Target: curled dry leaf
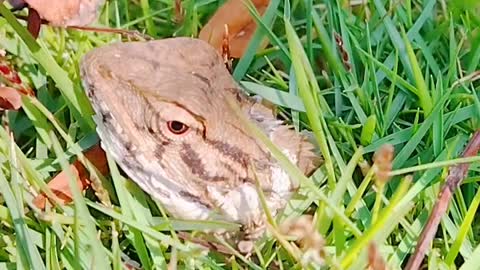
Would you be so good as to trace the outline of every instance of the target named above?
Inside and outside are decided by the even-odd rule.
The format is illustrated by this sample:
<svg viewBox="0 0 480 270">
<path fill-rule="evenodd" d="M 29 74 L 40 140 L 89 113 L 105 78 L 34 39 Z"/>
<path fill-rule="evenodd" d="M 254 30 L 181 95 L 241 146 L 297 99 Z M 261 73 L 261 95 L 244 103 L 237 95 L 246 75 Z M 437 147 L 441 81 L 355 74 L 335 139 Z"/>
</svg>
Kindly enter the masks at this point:
<svg viewBox="0 0 480 270">
<path fill-rule="evenodd" d="M 20 77 L 12 65 L 10 65 L 6 58 L 2 55 L 0 55 L 0 75 L 1 79 L 0 80 L 6 83 L 7 85 L 16 89 L 22 94 L 33 96 L 34 96 L 34 93 L 32 89 L 27 85 L 23 83 Z"/>
<path fill-rule="evenodd" d="M 61 5 L 56 7 L 45 6 L 41 3 L 50 3 L 52 1 L 42 0 L 9 0 L 14 10 L 19 10 L 28 7 L 29 11 L 28 16 L 17 16 L 17 18 L 27 21 L 27 27 L 32 36 L 37 38 L 42 24 L 46 24 L 50 23 L 51 25 L 64 27 L 71 29 L 108 33 L 116 33 L 133 40 L 151 40 L 154 39 L 147 35 L 134 30 L 129 30 L 112 28 L 92 27 L 87 26 L 96 20 L 103 4 L 105 0 L 80 0 L 54 1 L 56 3 L 60 1 Z M 27 2 L 31 3 L 28 6 Z"/>
<path fill-rule="evenodd" d="M 27 95 L 34 96 L 33 90 L 29 87 L 24 85 L 20 77 L 13 67 L 9 63 L 5 57 L 4 53 L 0 53 L 0 81 L 4 82 L 7 85 L 0 84 L 0 110 L 16 110 L 20 109 L 21 105 L 21 95 Z"/>
<path fill-rule="evenodd" d="M 257 27 L 257 25 L 254 19 L 250 13 L 244 1 L 240 0 L 230 0 L 221 6 L 202 29 L 199 35 L 199 38 L 210 43 L 213 46 L 221 53 L 224 41 L 224 33 L 225 25 L 228 25 L 229 33 L 230 55 L 234 58 L 238 58 L 242 57 Z M 252 0 L 259 14 L 263 15 L 270 2 L 269 0 Z M 268 40 L 267 39 L 261 44 L 261 48 L 266 48 Z"/>
<path fill-rule="evenodd" d="M 342 38 L 338 33 L 334 32 L 334 36 L 336 44 L 342 59 L 342 62 L 345 68 L 348 72 L 350 72 L 352 67 L 350 61 L 348 52 L 344 46 L 344 43 Z"/>
<path fill-rule="evenodd" d="M 5 110 L 18 110 L 21 106 L 22 104 L 21 99 L 21 95 L 17 89 L 10 87 L 0 87 L 0 109 Z"/>
<path fill-rule="evenodd" d="M 41 28 L 42 20 L 38 12 L 34 9 L 30 7 L 29 6 L 29 11 L 27 21 L 27 28 L 28 30 L 34 38 L 37 38 L 39 34 Z"/>
<path fill-rule="evenodd" d="M 72 201 L 73 195 L 70 189 L 68 176 L 63 170 L 53 178 L 47 185 L 62 203 L 66 204 Z M 98 144 L 90 149 L 84 152 L 85 157 L 98 169 L 101 174 L 106 175 L 109 171 L 105 153 Z M 81 162 L 77 160 L 69 167 L 76 179 L 79 189 L 83 191 L 89 187 L 91 183 L 87 169 L 83 166 Z M 42 193 L 33 199 L 34 205 L 41 209 L 44 209 L 46 205 L 47 199 L 46 195 Z"/>
<path fill-rule="evenodd" d="M 105 0 L 25 0 L 29 6 L 37 11 L 42 19 L 49 21 L 52 25 L 59 26 L 80 26 L 87 25 L 95 21 Z"/>
</svg>

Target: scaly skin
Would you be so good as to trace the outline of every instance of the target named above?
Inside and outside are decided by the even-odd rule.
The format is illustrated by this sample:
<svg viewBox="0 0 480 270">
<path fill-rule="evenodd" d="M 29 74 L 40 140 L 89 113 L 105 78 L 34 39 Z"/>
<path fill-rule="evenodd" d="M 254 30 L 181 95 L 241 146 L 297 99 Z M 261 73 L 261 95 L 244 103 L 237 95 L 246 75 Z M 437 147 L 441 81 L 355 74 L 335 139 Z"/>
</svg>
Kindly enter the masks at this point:
<svg viewBox="0 0 480 270">
<path fill-rule="evenodd" d="M 288 128 L 275 118 L 271 110 L 255 100 L 245 95 L 226 69 L 222 60 L 214 48 L 202 40 L 187 38 L 172 38 L 157 41 L 118 43 L 93 50 L 84 57 L 81 64 L 81 74 L 84 85 L 96 113 L 95 120 L 103 148 L 110 153 L 125 172 L 150 195 L 162 203 L 173 217 L 188 219 L 216 219 L 237 222 L 243 225 L 243 239 L 254 239 L 263 232 L 264 214 L 255 186 L 255 173 L 266 196 L 268 206 L 273 215 L 285 207 L 287 201 L 297 188 L 264 146 L 252 136 L 240 122 L 225 98 L 233 97 L 250 120 L 257 124 L 288 157 L 308 175 L 318 166 L 320 159 L 313 151 L 313 147 L 304 136 Z"/>
</svg>

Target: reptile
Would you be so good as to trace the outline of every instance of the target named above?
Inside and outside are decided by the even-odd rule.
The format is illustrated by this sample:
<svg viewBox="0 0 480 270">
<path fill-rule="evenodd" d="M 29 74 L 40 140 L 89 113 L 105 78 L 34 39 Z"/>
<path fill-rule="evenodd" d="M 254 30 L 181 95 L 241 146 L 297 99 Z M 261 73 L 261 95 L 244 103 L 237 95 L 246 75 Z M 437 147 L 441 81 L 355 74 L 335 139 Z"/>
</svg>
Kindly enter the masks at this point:
<svg viewBox="0 0 480 270">
<path fill-rule="evenodd" d="M 265 216 L 256 186 L 256 178 L 265 196 L 270 212 L 275 215 L 285 207 L 288 200 L 298 187 L 273 157 L 265 146 L 248 131 L 227 102 L 229 98 L 236 101 L 243 114 L 261 129 L 284 154 L 308 176 L 321 164 L 321 158 L 305 134 L 296 131 L 278 119 L 273 111 L 257 99 L 246 94 L 225 67 L 223 59 L 213 47 L 200 39 L 178 37 L 151 41 L 119 42 L 93 49 L 82 58 L 80 68 L 83 85 L 95 112 L 94 119 L 102 146 L 114 159 L 126 174 L 147 193 L 160 202 L 172 217 L 193 220 L 222 220 L 241 224 L 242 236 L 238 238 L 238 244 L 257 239 L 265 230 Z"/>
</svg>

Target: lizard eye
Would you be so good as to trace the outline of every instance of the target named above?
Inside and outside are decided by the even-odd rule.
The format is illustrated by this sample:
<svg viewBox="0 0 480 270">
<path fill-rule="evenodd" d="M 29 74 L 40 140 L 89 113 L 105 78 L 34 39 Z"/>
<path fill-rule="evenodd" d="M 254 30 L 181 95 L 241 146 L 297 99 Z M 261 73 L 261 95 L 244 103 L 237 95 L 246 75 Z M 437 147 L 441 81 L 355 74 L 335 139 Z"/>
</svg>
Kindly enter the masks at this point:
<svg viewBox="0 0 480 270">
<path fill-rule="evenodd" d="M 168 130 L 171 132 L 176 135 L 179 135 L 183 134 L 189 130 L 189 127 L 183 123 L 178 121 L 169 121 L 167 122 Z"/>
</svg>

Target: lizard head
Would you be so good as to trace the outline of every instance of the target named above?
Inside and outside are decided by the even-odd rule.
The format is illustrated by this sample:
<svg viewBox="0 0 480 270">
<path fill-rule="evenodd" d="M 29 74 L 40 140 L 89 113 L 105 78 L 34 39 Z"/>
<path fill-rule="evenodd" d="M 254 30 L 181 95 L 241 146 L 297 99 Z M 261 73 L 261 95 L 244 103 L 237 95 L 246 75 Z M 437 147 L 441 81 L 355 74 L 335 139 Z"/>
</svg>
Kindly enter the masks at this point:
<svg viewBox="0 0 480 270">
<path fill-rule="evenodd" d="M 260 208 L 258 200 L 250 207 L 248 200 L 255 191 L 251 165 L 255 166 L 254 170 L 264 190 L 290 190 L 292 186 L 286 174 L 273 172 L 278 169 L 267 151 L 247 130 L 238 119 L 226 99 L 233 98 L 249 118 L 257 122 L 271 137 L 284 138 L 283 144 L 298 143 L 295 147 L 286 147 L 297 162 L 300 145 L 305 142 L 300 136 L 284 129 L 275 129 L 281 125 L 269 110 L 244 95 L 226 68 L 220 55 L 207 43 L 197 39 L 185 38 L 171 38 L 157 41 L 118 43 L 92 50 L 82 59 L 81 68 L 82 80 L 96 113 L 97 130 L 104 146 L 133 180 L 149 193 L 167 205 L 167 209 L 183 217 L 202 218 L 204 213 L 220 205 L 225 213 L 231 211 L 234 220 L 240 219 L 241 213 L 249 213 L 249 208 Z M 234 193 L 230 199 L 226 194 L 248 184 L 250 194 Z M 186 205 L 192 204 L 187 210 L 179 208 L 180 200 Z M 275 135 L 276 130 L 281 130 L 282 136 Z M 226 198 L 236 202 L 226 203 Z"/>
<path fill-rule="evenodd" d="M 164 177 L 172 182 L 171 186 L 175 186 L 206 204 L 208 200 L 204 198 L 208 185 L 230 189 L 240 182 L 251 181 L 247 166 L 251 160 L 264 165 L 263 169 L 268 170 L 269 155 L 245 129 L 238 121 L 225 99 L 229 95 L 237 99 L 246 110 L 251 102 L 243 95 L 225 67 L 221 57 L 211 46 L 200 40 L 185 38 L 176 38 L 150 42 L 118 43 L 93 50 L 84 57 L 81 64 L 82 80 L 96 112 L 97 129 L 103 145 L 116 156 L 117 162 L 131 168 L 135 164 L 142 164 L 144 174 L 158 174 L 161 170 Z M 135 182 L 160 181 L 153 179 L 143 179 L 130 175 Z"/>
</svg>

